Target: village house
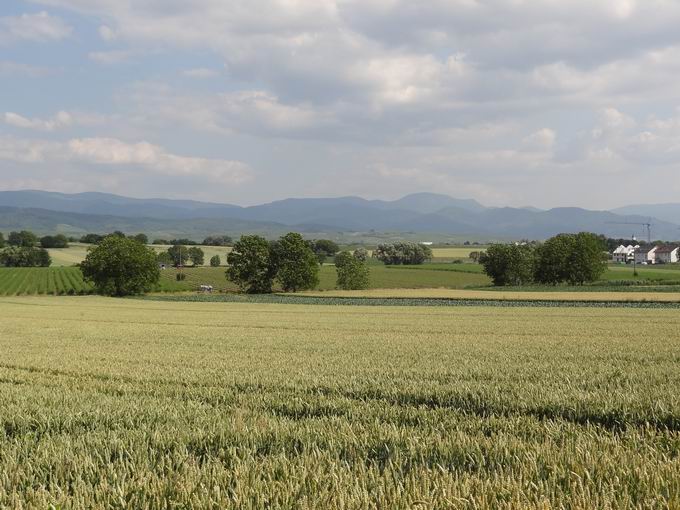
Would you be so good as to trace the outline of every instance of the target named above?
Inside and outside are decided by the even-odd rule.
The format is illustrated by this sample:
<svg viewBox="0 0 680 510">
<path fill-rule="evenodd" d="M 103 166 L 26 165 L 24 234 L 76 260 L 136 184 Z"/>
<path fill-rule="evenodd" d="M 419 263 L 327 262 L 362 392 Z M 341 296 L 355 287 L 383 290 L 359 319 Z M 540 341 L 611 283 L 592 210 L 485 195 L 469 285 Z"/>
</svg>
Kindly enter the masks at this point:
<svg viewBox="0 0 680 510">
<path fill-rule="evenodd" d="M 678 254 L 679 256 L 680 247 L 675 245 L 666 245 L 657 247 L 655 254 L 655 258 L 657 263 L 665 264 L 670 263 L 675 263 L 679 261 Z"/>
<path fill-rule="evenodd" d="M 657 246 L 644 246 L 642 247 L 638 247 L 635 251 L 634 257 L 637 264 L 656 264 L 656 256 Z"/>
<path fill-rule="evenodd" d="M 628 263 L 633 261 L 635 250 L 639 248 L 639 246 L 635 246 L 629 245 L 627 246 L 621 245 L 615 249 L 612 254 L 612 258 L 613 262 L 618 263 Z"/>
</svg>

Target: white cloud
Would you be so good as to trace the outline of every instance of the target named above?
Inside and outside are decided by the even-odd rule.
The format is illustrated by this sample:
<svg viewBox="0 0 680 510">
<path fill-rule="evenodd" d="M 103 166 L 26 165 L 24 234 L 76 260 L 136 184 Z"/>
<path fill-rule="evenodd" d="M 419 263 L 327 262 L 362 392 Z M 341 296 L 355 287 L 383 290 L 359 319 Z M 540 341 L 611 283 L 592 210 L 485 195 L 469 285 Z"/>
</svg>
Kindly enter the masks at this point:
<svg viewBox="0 0 680 510">
<path fill-rule="evenodd" d="M 59 111 L 53 118 L 48 120 L 36 119 L 29 119 L 13 112 L 6 112 L 4 115 L 4 119 L 6 123 L 15 127 L 47 131 L 52 131 L 58 128 L 72 125 L 73 121 L 72 115 L 64 111 Z"/>
<path fill-rule="evenodd" d="M 186 177 L 201 177 L 216 183 L 231 184 L 239 184 L 251 178 L 251 171 L 247 165 L 238 161 L 181 156 L 169 152 L 159 146 L 145 142 L 129 143 L 113 138 L 76 138 L 65 142 L 19 139 L 11 137 L 0 137 L 0 159 L 24 163 L 41 163 L 60 162 L 83 163 L 97 165 L 136 167 L 160 175 Z"/>
<path fill-rule="evenodd" d="M 51 15 L 44 11 L 16 16 L 12 16 L 0 17 L 0 44 L 21 41 L 42 42 L 57 41 L 69 37 L 73 29 L 59 18 Z"/>
</svg>

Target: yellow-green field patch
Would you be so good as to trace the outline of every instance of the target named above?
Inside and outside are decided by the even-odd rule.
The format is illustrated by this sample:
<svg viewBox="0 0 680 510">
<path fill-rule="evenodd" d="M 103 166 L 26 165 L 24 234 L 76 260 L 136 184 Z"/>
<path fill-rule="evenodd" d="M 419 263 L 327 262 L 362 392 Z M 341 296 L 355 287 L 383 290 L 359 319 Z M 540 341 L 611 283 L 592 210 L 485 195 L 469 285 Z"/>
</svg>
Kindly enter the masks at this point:
<svg viewBox="0 0 680 510">
<path fill-rule="evenodd" d="M 0 298 L 0 463 L 0 508 L 348 508 L 675 508 L 680 502 L 680 366 L 677 310 L 518 308 L 351 307 L 138 301 L 86 297 Z"/>
</svg>

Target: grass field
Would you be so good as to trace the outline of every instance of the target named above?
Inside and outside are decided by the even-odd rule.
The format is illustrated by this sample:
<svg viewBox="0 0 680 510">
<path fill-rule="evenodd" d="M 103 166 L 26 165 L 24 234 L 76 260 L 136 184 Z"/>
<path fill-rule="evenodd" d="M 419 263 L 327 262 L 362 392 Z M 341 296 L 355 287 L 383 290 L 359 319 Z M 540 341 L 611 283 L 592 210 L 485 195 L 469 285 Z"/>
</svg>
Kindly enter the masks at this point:
<svg viewBox="0 0 680 510">
<path fill-rule="evenodd" d="M 518 308 L 348 307 L 116 300 L 94 297 L 18 297 L 0 299 L 3 318 L 0 322 L 0 507 L 19 508 L 295 508 L 677 508 L 680 503 L 680 353 L 677 310 Z"/>
<path fill-rule="evenodd" d="M 370 265 L 370 284 L 372 288 L 463 288 L 467 286 L 479 286 L 489 284 L 489 279 L 481 273 L 448 272 L 433 270 L 415 269 L 400 267 L 388 267 L 381 265 Z M 199 268 L 183 268 L 186 278 L 184 282 L 176 282 L 176 276 L 177 270 L 173 268 L 163 270 L 161 274 L 163 290 L 195 290 L 202 284 L 213 285 L 216 290 L 237 290 L 236 286 L 226 280 L 225 273 L 225 268 L 216 268 L 203 267 Z M 320 290 L 329 290 L 336 288 L 336 271 L 333 265 L 324 265 L 320 272 Z"/>
</svg>

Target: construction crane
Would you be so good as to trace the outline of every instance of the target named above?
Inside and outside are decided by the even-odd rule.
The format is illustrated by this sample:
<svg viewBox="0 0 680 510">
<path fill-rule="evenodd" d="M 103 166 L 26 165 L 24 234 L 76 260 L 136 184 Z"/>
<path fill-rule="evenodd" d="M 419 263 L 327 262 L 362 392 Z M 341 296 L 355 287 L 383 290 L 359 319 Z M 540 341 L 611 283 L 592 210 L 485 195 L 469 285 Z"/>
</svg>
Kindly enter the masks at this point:
<svg viewBox="0 0 680 510">
<path fill-rule="evenodd" d="M 641 226 L 645 228 L 646 228 L 647 234 L 647 240 L 648 244 L 651 244 L 651 228 L 652 226 L 651 219 L 647 222 L 606 222 L 609 224 L 630 225 L 634 225 Z"/>
</svg>

